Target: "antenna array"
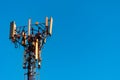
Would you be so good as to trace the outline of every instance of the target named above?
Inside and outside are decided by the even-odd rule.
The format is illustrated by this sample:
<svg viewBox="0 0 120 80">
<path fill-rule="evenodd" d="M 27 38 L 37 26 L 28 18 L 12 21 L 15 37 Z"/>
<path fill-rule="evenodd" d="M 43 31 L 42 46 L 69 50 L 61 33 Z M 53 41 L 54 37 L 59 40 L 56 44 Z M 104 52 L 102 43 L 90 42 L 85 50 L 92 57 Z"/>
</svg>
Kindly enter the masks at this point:
<svg viewBox="0 0 120 80">
<path fill-rule="evenodd" d="M 12 21 L 10 24 L 10 32 L 9 39 L 14 43 L 16 48 L 19 46 L 17 45 L 20 45 L 24 47 L 24 56 L 23 65 L 23 69 L 27 70 L 27 72 L 25 72 L 25 75 L 27 75 L 27 80 L 38 80 L 36 79 L 37 71 L 36 73 L 36 68 L 39 69 L 40 69 L 41 65 L 41 51 L 43 46 L 46 42 L 46 39 L 47 37 L 52 35 L 52 28 L 53 20 L 52 16 L 49 20 L 48 17 L 46 17 L 45 23 L 41 23 L 37 22 L 34 24 L 33 25 L 31 19 L 28 20 L 28 24 L 27 26 L 23 26 L 17 27 L 15 21 Z"/>
</svg>

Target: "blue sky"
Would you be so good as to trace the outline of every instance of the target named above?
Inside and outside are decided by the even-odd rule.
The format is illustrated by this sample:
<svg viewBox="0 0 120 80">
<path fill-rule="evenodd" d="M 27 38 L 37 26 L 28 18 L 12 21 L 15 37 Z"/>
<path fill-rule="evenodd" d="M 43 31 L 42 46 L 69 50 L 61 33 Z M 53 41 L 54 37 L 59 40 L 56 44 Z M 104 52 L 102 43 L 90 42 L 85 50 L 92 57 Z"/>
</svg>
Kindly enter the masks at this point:
<svg viewBox="0 0 120 80">
<path fill-rule="evenodd" d="M 120 1 L 118 0 L 3 0 L 5 1 L 0 1 L 0 32 L 1 56 L 0 60 L 1 62 L 0 67 L 0 71 L 1 79 L 6 80 L 24 80 L 24 75 L 23 77 L 24 70 L 22 69 L 23 53 L 23 49 L 22 47 L 15 49 L 13 44 L 10 42 L 9 37 L 9 25 L 10 21 L 15 20 L 17 25 L 17 26 L 26 25 L 29 18 L 32 18 L 33 22 L 38 21 L 43 22 L 45 21 L 45 17 L 48 16 L 48 17 L 53 16 L 54 20 L 53 29 L 53 33 L 52 37 L 49 37 L 43 49 L 42 56 L 43 61 L 42 62 L 42 67 L 40 71 L 40 79 L 43 80 L 120 80 Z"/>
</svg>

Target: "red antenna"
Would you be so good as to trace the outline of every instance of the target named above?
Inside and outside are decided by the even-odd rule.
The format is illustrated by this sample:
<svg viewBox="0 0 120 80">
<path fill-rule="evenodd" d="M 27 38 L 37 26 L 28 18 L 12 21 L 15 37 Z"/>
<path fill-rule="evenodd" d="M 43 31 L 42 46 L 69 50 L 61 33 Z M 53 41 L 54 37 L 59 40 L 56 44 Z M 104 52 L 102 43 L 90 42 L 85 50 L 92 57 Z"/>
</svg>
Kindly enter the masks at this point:
<svg viewBox="0 0 120 80">
<path fill-rule="evenodd" d="M 33 25 L 31 19 L 28 20 L 28 24 L 27 26 L 23 26 L 17 27 L 15 21 L 12 21 L 10 24 L 10 35 L 9 37 L 11 41 L 15 44 L 15 48 L 17 48 L 19 44 L 20 45 L 24 47 L 24 53 L 23 68 L 26 71 L 24 75 L 25 75 L 25 80 L 27 79 L 28 80 L 39 80 L 37 79 L 37 75 L 39 75 L 39 74 L 36 69 L 40 69 L 41 65 L 41 50 L 43 46 L 46 42 L 46 39 L 47 37 L 52 35 L 52 27 L 53 21 L 52 16 L 49 20 L 48 17 L 46 17 L 45 23 L 41 23 L 37 22 L 34 24 Z"/>
</svg>

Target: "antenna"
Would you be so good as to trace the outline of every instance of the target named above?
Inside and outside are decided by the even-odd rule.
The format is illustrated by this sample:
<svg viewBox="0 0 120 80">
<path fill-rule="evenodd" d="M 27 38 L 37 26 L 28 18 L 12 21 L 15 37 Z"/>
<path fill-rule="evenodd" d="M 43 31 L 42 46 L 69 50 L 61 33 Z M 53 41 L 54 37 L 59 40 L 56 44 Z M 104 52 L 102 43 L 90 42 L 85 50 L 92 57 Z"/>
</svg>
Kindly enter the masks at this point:
<svg viewBox="0 0 120 80">
<path fill-rule="evenodd" d="M 23 62 L 23 70 L 24 68 L 26 72 L 24 73 L 25 77 L 25 80 L 27 79 L 28 80 L 38 80 L 36 75 L 37 75 L 40 73 L 36 71 L 39 71 L 35 69 L 40 69 L 41 67 L 41 53 L 43 45 L 47 42 L 46 41 L 47 37 L 51 36 L 52 32 L 52 26 L 53 20 L 51 16 L 50 21 L 47 16 L 45 22 L 46 23 L 41 23 L 37 22 L 34 24 L 32 24 L 31 19 L 28 20 L 28 24 L 27 26 L 23 26 L 17 27 L 15 23 L 15 21 L 12 21 L 10 24 L 10 33 L 9 37 L 11 41 L 15 44 L 15 46 L 16 48 L 18 44 L 22 46 L 23 46 L 24 50 L 23 57 L 24 57 Z"/>
<path fill-rule="evenodd" d="M 46 17 L 46 25 L 48 28 L 48 17 Z"/>
<path fill-rule="evenodd" d="M 30 36 L 30 32 L 31 24 L 31 19 L 29 19 L 28 22 L 28 36 Z"/>
<path fill-rule="evenodd" d="M 12 39 L 13 39 L 16 33 L 15 29 L 16 31 L 16 26 L 15 21 L 12 21 L 10 24 L 10 34 L 9 38 Z"/>
<path fill-rule="evenodd" d="M 51 16 L 50 21 L 50 25 L 49 30 L 49 34 L 52 35 L 52 28 L 53 22 L 53 18 Z"/>
</svg>

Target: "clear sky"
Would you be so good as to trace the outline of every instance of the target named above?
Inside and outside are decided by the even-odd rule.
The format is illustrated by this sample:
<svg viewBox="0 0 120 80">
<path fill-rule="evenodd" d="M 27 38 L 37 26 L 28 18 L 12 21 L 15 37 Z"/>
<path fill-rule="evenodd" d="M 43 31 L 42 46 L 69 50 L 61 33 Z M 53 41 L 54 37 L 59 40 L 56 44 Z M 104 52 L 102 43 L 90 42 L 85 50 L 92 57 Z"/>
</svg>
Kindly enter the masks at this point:
<svg viewBox="0 0 120 80">
<path fill-rule="evenodd" d="M 0 49 L 1 53 L 0 62 L 1 60 L 0 67 L 0 76 L 2 80 L 24 80 L 24 70 L 22 69 L 23 55 L 23 49 L 22 47 L 15 49 L 13 44 L 10 42 L 9 37 L 9 25 L 10 21 L 15 20 L 17 25 L 17 26 L 26 25 L 29 18 L 32 18 L 33 22 L 38 21 L 43 22 L 45 21 L 45 17 L 48 16 L 48 17 L 53 16 L 54 20 L 53 29 L 53 33 L 52 37 L 49 37 L 49 38 L 43 49 L 42 56 L 42 67 L 40 71 L 40 80 L 120 80 L 120 1 L 118 0 L 3 0 L 1 1 L 0 2 L 0 41 L 1 47 Z"/>
</svg>

